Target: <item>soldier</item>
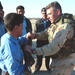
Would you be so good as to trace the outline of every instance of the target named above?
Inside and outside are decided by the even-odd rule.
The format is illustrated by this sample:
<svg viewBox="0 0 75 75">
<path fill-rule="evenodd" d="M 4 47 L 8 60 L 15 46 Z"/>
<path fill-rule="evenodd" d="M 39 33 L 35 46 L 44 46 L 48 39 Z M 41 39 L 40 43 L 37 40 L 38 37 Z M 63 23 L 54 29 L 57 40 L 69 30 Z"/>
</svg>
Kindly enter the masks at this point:
<svg viewBox="0 0 75 75">
<path fill-rule="evenodd" d="M 73 27 L 71 22 L 70 24 L 70 18 L 68 17 L 72 17 L 72 15 L 70 16 L 71 15 L 66 15 L 66 18 L 65 15 L 62 14 L 62 9 L 60 5 L 57 1 L 51 3 L 47 6 L 46 7 L 47 11 L 47 15 L 48 17 L 51 22 L 51 26 L 46 30 L 40 33 L 32 34 L 31 33 L 30 37 L 40 39 L 47 39 L 48 37 L 49 43 L 50 44 L 37 48 L 34 49 L 36 50 L 32 50 L 32 52 L 37 54 L 38 55 L 44 55 L 46 56 L 53 55 L 51 66 L 52 69 L 51 74 L 52 75 L 71 75 L 71 73 L 74 68 L 75 56 L 75 52 L 72 45 L 75 45 L 71 42 L 75 41 L 73 39 L 74 31 L 74 27 Z M 26 46 L 26 49 L 27 50 L 30 50 L 28 49 L 27 48 Z"/>
</svg>

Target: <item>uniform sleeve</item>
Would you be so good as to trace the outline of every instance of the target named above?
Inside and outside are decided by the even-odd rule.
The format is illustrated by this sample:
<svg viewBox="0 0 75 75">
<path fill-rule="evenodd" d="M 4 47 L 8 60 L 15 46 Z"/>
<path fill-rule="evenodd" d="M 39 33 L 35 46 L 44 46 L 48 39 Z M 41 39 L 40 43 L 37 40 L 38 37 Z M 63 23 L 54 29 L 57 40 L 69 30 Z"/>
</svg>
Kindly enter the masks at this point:
<svg viewBox="0 0 75 75">
<path fill-rule="evenodd" d="M 34 34 L 38 37 L 35 38 L 43 40 L 48 40 L 48 36 L 47 29 L 45 29 L 45 30 Z"/>
<path fill-rule="evenodd" d="M 36 54 L 39 55 L 46 55 L 44 56 L 52 55 L 56 53 L 61 49 L 59 48 L 62 48 L 64 44 L 67 39 L 71 39 L 72 38 L 74 33 L 74 29 L 73 29 L 72 25 L 66 23 L 57 28 L 53 35 L 53 38 L 51 42 L 50 43 L 39 48 L 36 48 Z M 40 35 L 43 36 L 45 34 Z M 49 33 L 49 35 L 50 35 L 50 34 Z"/>
</svg>

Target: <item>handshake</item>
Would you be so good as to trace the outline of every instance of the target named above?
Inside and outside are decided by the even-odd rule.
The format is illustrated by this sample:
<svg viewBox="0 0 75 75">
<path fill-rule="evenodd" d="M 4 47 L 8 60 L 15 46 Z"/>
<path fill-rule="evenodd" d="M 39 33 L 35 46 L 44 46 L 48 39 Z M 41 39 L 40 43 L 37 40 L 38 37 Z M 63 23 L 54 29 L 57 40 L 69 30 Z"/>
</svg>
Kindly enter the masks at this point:
<svg viewBox="0 0 75 75">
<path fill-rule="evenodd" d="M 31 67 L 35 62 L 35 61 L 32 55 L 33 54 L 35 53 L 34 50 L 33 51 L 31 44 L 30 46 L 30 42 L 33 41 L 31 40 L 35 38 L 35 34 L 29 32 L 29 33 L 26 34 L 26 37 L 28 41 L 26 46 L 25 44 L 24 48 L 23 46 L 24 58 L 25 62 L 27 66 L 27 67 Z M 30 73 L 29 75 L 31 75 Z"/>
<path fill-rule="evenodd" d="M 28 32 L 26 35 L 26 37 L 28 41 L 36 38 L 36 35 L 33 33 Z M 29 45 L 26 45 L 25 48 L 25 50 L 29 52 L 29 53 L 33 53 L 34 55 L 35 51 L 34 49 L 31 49 L 33 48 Z"/>
<path fill-rule="evenodd" d="M 33 33 L 28 32 L 26 35 L 26 38 L 29 39 L 29 38 L 33 39 L 37 38 L 37 35 Z"/>
</svg>

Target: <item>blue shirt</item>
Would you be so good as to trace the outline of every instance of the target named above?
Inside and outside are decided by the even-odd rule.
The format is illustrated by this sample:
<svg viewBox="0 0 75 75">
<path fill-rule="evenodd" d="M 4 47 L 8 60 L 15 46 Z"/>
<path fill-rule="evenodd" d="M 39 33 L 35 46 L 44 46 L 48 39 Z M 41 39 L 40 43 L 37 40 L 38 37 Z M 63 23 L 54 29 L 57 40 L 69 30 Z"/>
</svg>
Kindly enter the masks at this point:
<svg viewBox="0 0 75 75">
<path fill-rule="evenodd" d="M 27 41 L 25 37 L 25 35 L 17 39 L 7 33 L 3 35 L 1 39 L 1 43 L 0 52 L 0 68 L 5 71 L 9 71 L 7 72 L 11 75 L 22 75 L 20 74 L 24 73 L 25 68 L 25 64 L 23 64 L 23 52 L 20 47 L 20 45 L 26 43 Z"/>
<path fill-rule="evenodd" d="M 45 20 L 43 21 L 44 25 L 44 29 L 46 29 L 46 21 Z"/>
<path fill-rule="evenodd" d="M 49 21 L 47 20 L 42 19 L 44 27 L 45 30 L 47 28 L 46 23 Z"/>
</svg>

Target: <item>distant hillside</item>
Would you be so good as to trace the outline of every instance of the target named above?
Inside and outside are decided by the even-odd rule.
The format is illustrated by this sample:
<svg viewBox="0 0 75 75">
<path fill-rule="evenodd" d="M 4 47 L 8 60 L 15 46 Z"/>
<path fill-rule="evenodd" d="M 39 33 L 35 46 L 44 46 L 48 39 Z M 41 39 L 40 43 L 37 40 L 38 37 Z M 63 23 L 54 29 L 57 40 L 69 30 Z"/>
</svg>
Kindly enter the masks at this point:
<svg viewBox="0 0 75 75">
<path fill-rule="evenodd" d="M 30 20 L 34 19 L 37 20 L 41 18 L 29 18 Z"/>
<path fill-rule="evenodd" d="M 41 18 L 29 18 L 30 22 L 31 20 L 32 26 L 32 32 L 34 32 L 35 26 L 35 22 L 39 19 Z"/>
<path fill-rule="evenodd" d="M 75 21 L 75 14 L 73 17 Z"/>
</svg>

